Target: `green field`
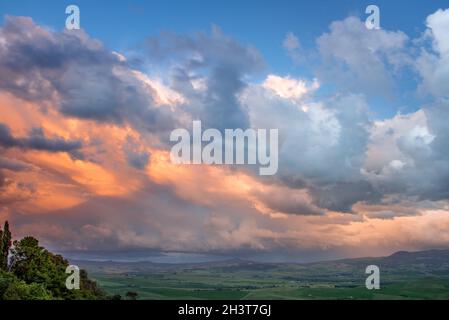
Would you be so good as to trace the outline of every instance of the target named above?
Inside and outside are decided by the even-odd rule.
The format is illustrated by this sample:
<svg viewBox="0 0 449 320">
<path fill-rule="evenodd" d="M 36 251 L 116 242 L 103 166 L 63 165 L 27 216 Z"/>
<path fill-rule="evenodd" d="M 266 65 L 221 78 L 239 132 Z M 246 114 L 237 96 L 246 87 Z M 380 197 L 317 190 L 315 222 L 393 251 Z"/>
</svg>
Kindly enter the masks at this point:
<svg viewBox="0 0 449 320">
<path fill-rule="evenodd" d="M 87 269 L 92 277 L 97 280 L 100 286 L 110 294 L 119 294 L 123 296 L 129 291 L 137 292 L 139 299 L 286 299 L 449 299 L 449 251 L 428 251 L 419 253 L 399 253 L 389 257 L 345 260 L 308 264 L 273 264 L 249 262 L 236 260 L 232 261 L 198 264 L 170 265 L 143 263 L 83 262 L 79 262 L 81 266 Z M 365 267 L 371 264 L 377 264 L 381 271 L 381 288 L 377 290 L 366 290 L 365 285 Z"/>
</svg>

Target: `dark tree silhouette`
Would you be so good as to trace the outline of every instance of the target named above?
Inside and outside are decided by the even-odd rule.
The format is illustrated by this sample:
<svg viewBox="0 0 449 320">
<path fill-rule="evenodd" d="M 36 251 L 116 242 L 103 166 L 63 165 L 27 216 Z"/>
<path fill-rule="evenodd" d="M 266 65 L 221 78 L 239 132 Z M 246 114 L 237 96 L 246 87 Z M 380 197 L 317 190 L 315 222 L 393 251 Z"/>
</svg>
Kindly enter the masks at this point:
<svg viewBox="0 0 449 320">
<path fill-rule="evenodd" d="M 126 294 L 126 298 L 130 300 L 137 300 L 138 294 L 137 292 L 129 291 Z"/>
<path fill-rule="evenodd" d="M 9 229 L 9 224 L 7 220 L 4 224 L 3 232 L 1 229 L 0 232 L 0 270 L 8 271 L 8 259 L 9 253 L 11 246 L 11 233 Z"/>
</svg>

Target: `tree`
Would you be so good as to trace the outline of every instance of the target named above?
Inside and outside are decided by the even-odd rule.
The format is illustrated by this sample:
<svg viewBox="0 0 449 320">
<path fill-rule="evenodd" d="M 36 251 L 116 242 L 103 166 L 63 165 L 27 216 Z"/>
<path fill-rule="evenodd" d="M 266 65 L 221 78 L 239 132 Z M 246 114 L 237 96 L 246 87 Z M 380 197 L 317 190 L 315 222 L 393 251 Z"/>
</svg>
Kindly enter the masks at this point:
<svg viewBox="0 0 449 320">
<path fill-rule="evenodd" d="M 94 300 L 112 298 L 106 296 L 103 291 L 98 288 L 96 282 L 90 279 L 86 271 L 82 269 L 80 271 L 80 290 L 71 290 L 66 287 L 66 280 L 69 275 L 65 272 L 70 263 L 63 256 L 51 253 L 43 247 L 39 246 L 39 241 L 29 235 L 18 241 L 14 241 L 11 249 L 11 235 L 8 222 L 5 222 L 3 230 L 0 230 L 0 300 L 32 300 L 65 299 L 70 300 L 87 299 Z"/>
<path fill-rule="evenodd" d="M 2 291 L 0 288 L 1 297 L 0 295 L 0 300 L 50 300 L 54 298 L 49 291 L 45 289 L 44 285 L 35 283 L 28 284 L 22 280 L 17 279 L 16 277 L 12 276 L 9 280 L 6 287 Z"/>
<path fill-rule="evenodd" d="M 1 228 L 0 229 L 0 257 L 3 257 L 3 232 Z M 6 270 L 3 267 L 1 260 L 0 262 L 0 271 L 2 270 Z"/>
<path fill-rule="evenodd" d="M 68 261 L 60 255 L 55 255 L 39 245 L 38 240 L 32 237 L 26 237 L 18 241 L 14 241 L 14 245 L 11 251 L 12 255 L 11 272 L 18 278 L 24 281 L 28 284 L 34 283 L 43 285 L 55 298 L 66 299 L 97 299 L 105 297 L 103 293 L 97 286 L 95 282 L 89 279 L 85 270 L 80 270 L 80 290 L 70 290 L 66 288 L 65 283 L 67 276 L 65 270 L 69 265 Z"/>
<path fill-rule="evenodd" d="M 28 284 L 24 281 L 19 279 L 10 272 L 0 271 L 0 300 L 47 300 L 54 299 L 50 292 L 48 292 L 42 284 L 35 284 L 37 283 Z"/>
<path fill-rule="evenodd" d="M 9 225 L 8 221 L 5 221 L 3 231 L 0 230 L 0 270 L 8 270 L 8 259 L 11 246 L 11 233 L 9 229 Z"/>
<path fill-rule="evenodd" d="M 138 294 L 137 292 L 129 291 L 126 294 L 126 298 L 129 300 L 137 300 Z"/>
</svg>

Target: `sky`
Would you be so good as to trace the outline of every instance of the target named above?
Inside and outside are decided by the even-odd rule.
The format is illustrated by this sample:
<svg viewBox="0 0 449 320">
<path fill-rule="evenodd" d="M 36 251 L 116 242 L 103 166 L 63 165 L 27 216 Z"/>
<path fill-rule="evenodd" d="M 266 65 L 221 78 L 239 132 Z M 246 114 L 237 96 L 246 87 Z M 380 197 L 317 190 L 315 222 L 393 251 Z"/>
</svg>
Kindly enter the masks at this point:
<svg viewBox="0 0 449 320">
<path fill-rule="evenodd" d="M 447 1 L 229 1 L 20 1 L 0 0 L 0 220 L 10 220 L 16 238 L 31 234 L 52 250 L 95 256 L 159 256 L 160 251 L 192 258 L 225 256 L 272 261 L 305 261 L 351 257 L 387 255 L 399 250 L 419 250 L 449 247 L 449 123 L 445 120 L 449 114 L 449 7 Z M 274 176 L 260 176 L 251 166 L 215 165 L 175 165 L 170 160 L 170 131 L 179 128 L 191 128 L 193 120 L 201 120 L 205 128 L 279 129 L 279 169 Z M 380 8 L 380 30 L 370 30 L 365 25 L 366 7 L 372 3 Z M 65 8 L 72 3 L 80 8 L 80 30 L 67 30 Z"/>
</svg>

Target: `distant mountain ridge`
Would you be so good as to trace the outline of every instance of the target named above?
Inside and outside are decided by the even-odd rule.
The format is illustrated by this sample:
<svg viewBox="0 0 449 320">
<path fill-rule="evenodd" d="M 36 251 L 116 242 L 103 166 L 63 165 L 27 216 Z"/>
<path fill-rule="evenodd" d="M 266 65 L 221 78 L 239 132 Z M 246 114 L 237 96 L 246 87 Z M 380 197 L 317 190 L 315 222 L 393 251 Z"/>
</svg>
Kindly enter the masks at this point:
<svg viewBox="0 0 449 320">
<path fill-rule="evenodd" d="M 392 259 L 424 259 L 422 260 L 430 259 L 439 258 L 446 261 L 449 261 L 449 249 L 432 249 L 434 250 L 429 250 L 413 252 L 403 251 L 399 251 L 385 258 Z"/>
<path fill-rule="evenodd" d="M 85 267 L 89 269 L 121 267 L 126 266 L 132 267 L 138 270 L 154 269 L 189 268 L 242 268 L 244 267 L 262 269 L 269 268 L 276 265 L 300 265 L 305 266 L 328 265 L 345 265 L 357 267 L 361 265 L 365 265 L 373 264 L 389 268 L 410 267 L 410 265 L 438 268 L 443 267 L 449 269 L 449 249 L 434 249 L 430 250 L 412 252 L 404 251 L 399 251 L 384 257 L 365 257 L 303 263 L 289 262 L 260 262 L 236 258 L 232 258 L 227 260 L 204 262 L 178 263 L 165 263 L 145 261 L 127 262 L 122 262 L 110 260 L 106 261 L 94 261 L 74 259 L 70 259 L 71 263 Z"/>
</svg>

